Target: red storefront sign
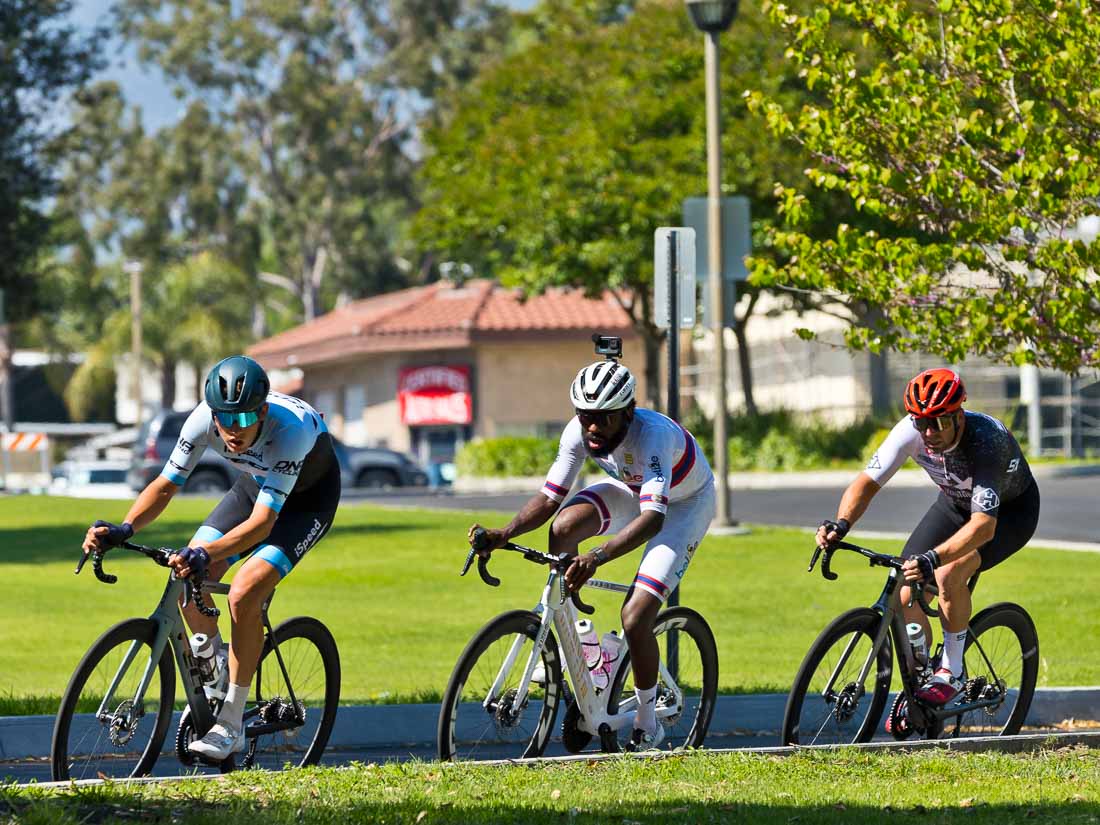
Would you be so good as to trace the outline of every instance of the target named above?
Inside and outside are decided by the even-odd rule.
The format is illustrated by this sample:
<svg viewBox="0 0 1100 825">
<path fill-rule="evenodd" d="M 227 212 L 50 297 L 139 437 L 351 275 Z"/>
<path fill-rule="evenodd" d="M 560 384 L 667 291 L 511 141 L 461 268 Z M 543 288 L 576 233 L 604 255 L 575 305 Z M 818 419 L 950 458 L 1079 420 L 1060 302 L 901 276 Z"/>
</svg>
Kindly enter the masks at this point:
<svg viewBox="0 0 1100 825">
<path fill-rule="evenodd" d="M 466 424 L 472 423 L 472 395 L 470 389 L 470 368 L 466 366 L 429 366 L 402 369 L 399 374 L 398 398 L 402 424 L 409 425 Z"/>
</svg>

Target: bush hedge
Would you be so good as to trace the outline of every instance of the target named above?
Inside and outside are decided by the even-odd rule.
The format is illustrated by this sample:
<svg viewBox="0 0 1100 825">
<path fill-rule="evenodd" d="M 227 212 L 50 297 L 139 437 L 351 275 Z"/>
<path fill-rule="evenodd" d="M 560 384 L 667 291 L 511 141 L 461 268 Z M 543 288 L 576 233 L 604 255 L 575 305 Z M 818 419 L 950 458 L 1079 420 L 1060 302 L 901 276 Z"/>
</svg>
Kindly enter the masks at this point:
<svg viewBox="0 0 1100 825">
<path fill-rule="evenodd" d="M 817 469 L 851 465 L 866 460 L 882 441 L 894 421 L 884 421 L 868 417 L 850 425 L 837 427 L 815 419 L 800 418 L 789 411 L 781 410 L 752 416 L 736 414 L 730 416 L 727 429 L 729 470 L 734 471 L 762 470 L 771 471 Z M 475 440 L 464 445 L 456 457 L 456 469 L 461 475 L 491 477 L 544 475 L 556 457 L 558 440 L 533 437 L 505 437 Z M 695 410 L 684 417 L 683 425 L 692 432 L 713 465 L 713 428 L 710 421 Z M 597 472 L 592 465 L 585 472 Z"/>
</svg>

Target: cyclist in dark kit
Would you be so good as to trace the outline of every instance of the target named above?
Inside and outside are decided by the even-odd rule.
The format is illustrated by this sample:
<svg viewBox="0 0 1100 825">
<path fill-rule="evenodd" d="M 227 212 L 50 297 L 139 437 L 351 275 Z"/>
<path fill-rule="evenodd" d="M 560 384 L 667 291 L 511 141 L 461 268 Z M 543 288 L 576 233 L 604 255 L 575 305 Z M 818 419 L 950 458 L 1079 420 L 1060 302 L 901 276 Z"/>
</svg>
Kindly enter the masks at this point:
<svg viewBox="0 0 1100 825">
<path fill-rule="evenodd" d="M 865 511 L 874 496 L 910 456 L 928 473 L 941 492 L 907 541 L 901 556 L 907 559 L 903 571 L 906 583 L 935 582 L 939 590 L 939 607 L 944 638 L 942 656 L 929 681 L 916 693 L 920 699 L 939 706 L 951 701 L 962 687 L 963 654 L 972 607 L 967 582 L 974 573 L 991 569 L 1027 544 L 1037 526 L 1040 504 L 1039 491 L 1028 464 L 1011 432 L 997 419 L 961 408 L 967 394 L 959 374 L 949 369 L 939 368 L 923 371 L 909 382 L 903 395 L 907 416 L 897 423 L 866 467 L 844 492 L 835 519 L 822 522 L 815 537 L 820 548 L 839 542 Z M 926 639 L 931 639 L 929 621 L 917 603 L 910 604 L 910 586 L 904 586 L 899 593 L 907 621 L 922 624 Z"/>
</svg>

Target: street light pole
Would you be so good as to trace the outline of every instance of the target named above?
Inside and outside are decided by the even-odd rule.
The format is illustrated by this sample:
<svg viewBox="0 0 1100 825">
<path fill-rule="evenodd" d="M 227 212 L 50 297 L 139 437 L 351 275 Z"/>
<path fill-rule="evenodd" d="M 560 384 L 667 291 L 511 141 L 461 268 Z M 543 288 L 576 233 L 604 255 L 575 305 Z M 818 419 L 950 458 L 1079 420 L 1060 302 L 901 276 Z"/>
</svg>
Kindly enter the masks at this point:
<svg viewBox="0 0 1100 825">
<path fill-rule="evenodd" d="M 685 0 L 694 24 L 704 33 L 705 45 L 706 112 L 708 184 L 708 265 L 710 277 L 711 323 L 715 346 L 714 380 L 715 384 L 714 445 L 715 470 L 717 485 L 717 504 L 714 525 L 718 527 L 731 526 L 729 514 L 727 409 L 727 358 L 724 335 L 725 323 L 725 291 L 723 263 L 721 207 L 721 152 L 719 55 L 718 36 L 732 24 L 738 8 L 738 0 Z"/>
<path fill-rule="evenodd" d="M 132 366 L 131 383 L 135 404 L 135 426 L 140 434 L 143 421 L 142 368 L 141 363 L 143 345 L 142 334 L 142 276 L 143 264 L 139 261 L 134 260 L 124 263 L 123 270 L 130 274 L 131 332 L 131 350 Z"/>
</svg>

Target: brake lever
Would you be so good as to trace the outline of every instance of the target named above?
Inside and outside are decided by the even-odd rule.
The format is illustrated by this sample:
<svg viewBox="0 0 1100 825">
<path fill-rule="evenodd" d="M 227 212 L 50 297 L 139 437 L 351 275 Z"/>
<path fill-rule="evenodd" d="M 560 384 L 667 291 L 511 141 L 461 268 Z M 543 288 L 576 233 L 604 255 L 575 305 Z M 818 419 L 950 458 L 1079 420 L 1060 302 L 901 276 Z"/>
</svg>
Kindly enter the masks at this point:
<svg viewBox="0 0 1100 825">
<path fill-rule="evenodd" d="M 822 552 L 822 548 L 818 545 L 815 549 L 811 559 L 811 561 L 807 569 L 808 573 L 812 572 Z"/>
<path fill-rule="evenodd" d="M 470 568 L 477 551 L 475 549 L 471 548 L 463 565 L 460 576 L 465 576 Z"/>
<path fill-rule="evenodd" d="M 73 574 L 78 575 L 81 571 L 85 565 L 91 553 L 85 553 L 82 548 L 81 554 Z"/>
</svg>

